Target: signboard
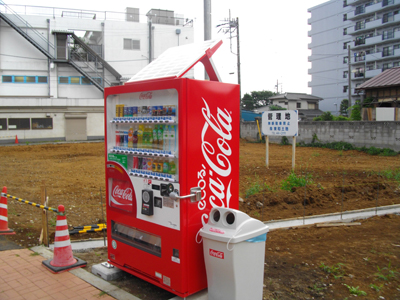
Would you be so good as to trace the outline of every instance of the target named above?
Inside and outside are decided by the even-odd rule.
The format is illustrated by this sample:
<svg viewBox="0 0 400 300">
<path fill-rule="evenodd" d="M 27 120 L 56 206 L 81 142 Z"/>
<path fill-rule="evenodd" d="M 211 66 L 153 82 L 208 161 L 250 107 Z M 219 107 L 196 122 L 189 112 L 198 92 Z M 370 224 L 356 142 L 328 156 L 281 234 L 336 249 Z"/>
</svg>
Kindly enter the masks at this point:
<svg viewBox="0 0 400 300">
<path fill-rule="evenodd" d="M 265 136 L 298 136 L 298 110 L 283 110 L 281 111 L 267 111 L 262 114 L 262 134 Z"/>
</svg>

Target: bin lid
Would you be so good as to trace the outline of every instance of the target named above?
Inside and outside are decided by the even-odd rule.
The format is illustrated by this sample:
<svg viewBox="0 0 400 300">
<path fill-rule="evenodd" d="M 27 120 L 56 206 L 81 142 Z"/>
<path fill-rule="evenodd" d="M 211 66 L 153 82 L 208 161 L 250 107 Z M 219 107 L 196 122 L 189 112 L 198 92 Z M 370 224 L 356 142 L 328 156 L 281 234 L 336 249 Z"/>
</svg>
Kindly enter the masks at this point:
<svg viewBox="0 0 400 300">
<path fill-rule="evenodd" d="M 255 219 L 240 211 L 229 208 L 213 208 L 210 213 L 208 221 L 200 231 L 200 235 L 204 238 L 217 241 L 230 243 L 231 244 L 242 242 L 269 232 L 269 227 L 259 220 Z"/>
</svg>

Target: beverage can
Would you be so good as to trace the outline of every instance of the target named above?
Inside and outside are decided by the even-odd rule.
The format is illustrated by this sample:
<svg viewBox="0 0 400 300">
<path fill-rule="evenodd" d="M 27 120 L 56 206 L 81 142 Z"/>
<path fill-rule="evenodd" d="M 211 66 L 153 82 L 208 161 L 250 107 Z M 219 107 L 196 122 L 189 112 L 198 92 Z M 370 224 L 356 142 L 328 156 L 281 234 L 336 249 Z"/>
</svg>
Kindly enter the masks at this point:
<svg viewBox="0 0 400 300">
<path fill-rule="evenodd" d="M 124 105 L 123 110 L 123 117 L 128 117 L 129 111 L 128 112 L 128 107 L 125 107 Z"/>
<path fill-rule="evenodd" d="M 115 145 L 117 147 L 121 146 L 120 145 L 120 133 L 121 132 L 117 131 L 114 133 L 116 134 Z"/>
<path fill-rule="evenodd" d="M 144 157 L 142 159 L 142 168 L 141 169 L 143 170 L 147 170 L 147 159 L 148 158 Z"/>
<path fill-rule="evenodd" d="M 138 157 L 138 162 L 137 169 L 142 169 L 143 163 L 143 157 Z"/>
<path fill-rule="evenodd" d="M 147 109 L 147 116 L 152 116 L 153 114 L 153 106 L 148 106 Z"/>
<path fill-rule="evenodd" d="M 147 116 L 147 106 L 142 106 L 141 109 L 141 116 L 143 117 Z"/>
<path fill-rule="evenodd" d="M 132 117 L 133 115 L 133 107 L 128 107 L 128 117 Z"/>
<path fill-rule="evenodd" d="M 176 105 L 171 105 L 171 116 L 176 116 Z"/>
<path fill-rule="evenodd" d="M 139 158 L 137 156 L 133 156 L 133 161 L 132 168 L 135 169 L 139 169 Z"/>
<path fill-rule="evenodd" d="M 138 107 L 137 106 L 133 106 L 132 109 L 132 115 L 133 117 L 137 117 L 138 115 Z"/>
</svg>

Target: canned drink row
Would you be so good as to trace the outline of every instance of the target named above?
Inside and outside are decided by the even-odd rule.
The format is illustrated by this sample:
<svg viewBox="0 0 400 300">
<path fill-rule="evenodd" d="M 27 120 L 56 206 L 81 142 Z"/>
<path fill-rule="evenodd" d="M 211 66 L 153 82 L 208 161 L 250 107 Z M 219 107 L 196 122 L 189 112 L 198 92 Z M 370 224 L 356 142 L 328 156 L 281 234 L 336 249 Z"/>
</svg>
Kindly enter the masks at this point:
<svg viewBox="0 0 400 300">
<path fill-rule="evenodd" d="M 169 105 L 147 106 L 125 106 L 124 104 L 116 105 L 116 111 L 115 118 L 128 117 L 138 117 L 171 116 L 176 116 L 176 105 Z"/>
<path fill-rule="evenodd" d="M 129 175 L 134 176 L 143 177 L 147 178 L 158 179 L 167 181 L 174 182 L 176 181 L 174 175 L 167 174 L 154 172 L 146 170 L 143 170 L 131 169 Z"/>
<path fill-rule="evenodd" d="M 176 167 L 175 160 L 171 158 L 156 158 L 148 157 L 134 156 L 132 162 L 132 169 L 135 170 L 142 170 L 151 171 L 156 173 L 169 174 L 173 175 L 176 174 Z"/>
</svg>

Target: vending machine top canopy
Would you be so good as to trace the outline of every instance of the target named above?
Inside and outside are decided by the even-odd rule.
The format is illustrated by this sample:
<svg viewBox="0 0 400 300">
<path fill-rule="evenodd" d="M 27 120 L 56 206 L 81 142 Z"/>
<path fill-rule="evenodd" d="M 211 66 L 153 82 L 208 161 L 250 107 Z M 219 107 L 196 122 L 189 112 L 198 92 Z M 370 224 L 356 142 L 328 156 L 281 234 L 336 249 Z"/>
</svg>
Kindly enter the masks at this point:
<svg viewBox="0 0 400 300">
<path fill-rule="evenodd" d="M 140 71 L 127 82 L 127 84 L 140 81 L 149 80 L 154 80 L 170 78 L 180 78 L 190 70 L 195 65 L 199 62 L 202 62 L 211 81 L 221 81 L 216 69 L 211 58 L 211 57 L 221 45 L 223 41 L 209 40 L 202 43 L 196 43 L 169 48 L 157 58 Z"/>
</svg>

